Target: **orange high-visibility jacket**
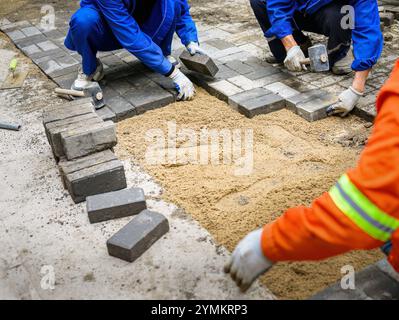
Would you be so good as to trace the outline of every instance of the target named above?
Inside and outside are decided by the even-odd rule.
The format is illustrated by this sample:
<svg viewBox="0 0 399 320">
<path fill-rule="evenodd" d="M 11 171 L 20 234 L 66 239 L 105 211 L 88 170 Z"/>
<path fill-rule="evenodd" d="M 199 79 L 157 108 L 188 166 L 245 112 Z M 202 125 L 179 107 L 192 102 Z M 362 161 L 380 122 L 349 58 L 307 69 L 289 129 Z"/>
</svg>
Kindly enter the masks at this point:
<svg viewBox="0 0 399 320">
<path fill-rule="evenodd" d="M 390 77 L 380 92 L 377 101 L 377 115 L 372 133 L 356 167 L 348 171 L 329 192 L 324 194 L 315 200 L 309 208 L 303 206 L 287 210 L 279 219 L 265 226 L 263 230 L 261 243 L 264 255 L 273 261 L 287 261 L 318 260 L 358 249 L 373 249 L 379 247 L 388 241 L 392 241 L 393 247 L 389 260 L 399 273 L 399 59 Z"/>
</svg>

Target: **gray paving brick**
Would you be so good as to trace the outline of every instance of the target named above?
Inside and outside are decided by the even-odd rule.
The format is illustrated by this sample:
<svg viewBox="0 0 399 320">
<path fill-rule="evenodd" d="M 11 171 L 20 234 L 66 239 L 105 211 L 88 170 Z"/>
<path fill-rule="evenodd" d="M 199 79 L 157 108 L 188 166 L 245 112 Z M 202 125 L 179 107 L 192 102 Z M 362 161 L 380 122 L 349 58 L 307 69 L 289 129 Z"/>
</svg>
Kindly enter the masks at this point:
<svg viewBox="0 0 399 320">
<path fill-rule="evenodd" d="M 54 30 L 44 31 L 43 33 L 46 37 L 52 40 L 55 40 L 63 37 L 65 34 L 56 29 L 52 29 Z"/>
<path fill-rule="evenodd" d="M 213 82 L 209 84 L 209 85 L 206 89 L 213 95 L 224 101 L 228 101 L 228 98 L 243 91 L 242 89 L 226 80 L 222 80 L 222 81 Z"/>
<path fill-rule="evenodd" d="M 34 44 L 33 44 L 22 48 L 21 49 L 26 55 L 30 56 L 36 53 L 38 53 L 42 52 L 40 48 Z"/>
<path fill-rule="evenodd" d="M 131 188 L 127 189 L 86 197 L 87 210 L 90 223 L 95 223 L 139 214 L 141 212 L 147 208 L 144 192 L 142 188 Z"/>
<path fill-rule="evenodd" d="M 137 109 L 137 114 L 141 114 L 147 111 L 165 106 L 175 101 L 175 97 L 169 92 L 165 90 L 149 79 L 144 80 L 145 86 L 142 81 L 138 82 L 132 82 L 134 85 L 133 89 L 124 94 L 123 97 L 133 105 Z"/>
<path fill-rule="evenodd" d="M 89 196 L 114 191 L 126 188 L 126 179 L 123 165 L 118 159 L 94 165 L 65 175 L 65 184 L 74 202 L 77 203 L 84 201 Z"/>
<path fill-rule="evenodd" d="M 26 38 L 26 35 L 19 30 L 16 30 L 12 31 L 7 33 L 7 34 L 10 38 L 10 39 L 14 41 L 19 40 Z"/>
<path fill-rule="evenodd" d="M 117 122 L 131 117 L 137 115 L 137 111 L 135 107 L 125 99 L 123 97 L 119 96 L 114 97 L 107 100 L 107 106 L 115 113 Z"/>
<path fill-rule="evenodd" d="M 127 93 L 133 89 L 133 85 L 129 82 L 127 78 L 120 78 L 122 79 L 118 79 L 111 81 L 110 81 L 108 85 L 120 95 L 123 95 Z M 145 78 L 144 75 L 143 78 Z"/>
<path fill-rule="evenodd" d="M 246 61 L 251 55 L 251 54 L 245 51 L 240 51 L 233 54 L 229 55 L 228 55 L 218 58 L 218 61 L 220 61 L 220 63 L 228 63 L 226 62 L 237 60 L 242 61 Z"/>
<path fill-rule="evenodd" d="M 328 107 L 332 105 L 338 101 L 338 97 L 336 95 L 325 92 L 319 92 L 318 96 L 303 102 L 299 102 L 297 105 L 297 114 L 309 121 L 314 121 L 322 119 L 327 117 L 326 110 Z"/>
<path fill-rule="evenodd" d="M 58 49 L 59 47 L 50 40 L 48 40 L 41 42 L 37 43 L 37 46 L 43 51 L 48 51 Z"/>
<path fill-rule="evenodd" d="M 244 91 L 251 90 L 255 88 L 263 86 L 247 78 L 243 75 L 240 75 L 235 77 L 227 79 L 229 82 L 244 90 Z"/>
<path fill-rule="evenodd" d="M 284 99 L 277 95 L 273 94 L 269 94 L 264 96 L 253 98 L 240 103 L 238 107 L 238 111 L 243 114 L 248 118 L 252 118 L 257 115 L 270 113 L 279 110 L 283 109 L 285 107 L 285 103 Z"/>
<path fill-rule="evenodd" d="M 89 101 L 92 99 L 83 99 L 81 100 L 77 100 L 63 104 L 63 105 L 48 111 L 43 114 L 43 123 L 45 126 L 50 123 L 56 121 L 73 117 L 85 114 L 94 112 L 94 108 L 93 104 Z"/>
<path fill-rule="evenodd" d="M 90 113 L 81 115 L 49 123 L 45 126 L 45 130 L 54 155 L 57 160 L 65 156 L 64 150 L 64 146 L 61 137 L 61 133 L 71 130 L 75 130 L 84 127 L 90 126 L 94 124 L 98 124 L 104 122 L 94 113 Z"/>
<path fill-rule="evenodd" d="M 337 283 L 318 293 L 311 298 L 313 300 L 399 300 L 399 283 L 395 281 L 374 264 L 355 274 L 356 285 L 354 290 L 345 290 L 341 288 L 341 284 Z"/>
<path fill-rule="evenodd" d="M 232 107 L 238 108 L 240 104 L 244 103 L 246 101 L 250 100 L 254 98 L 260 97 L 271 94 L 272 93 L 268 90 L 264 88 L 255 88 L 255 89 L 239 93 L 228 98 L 228 101 L 229 105 L 234 106 Z"/>
<path fill-rule="evenodd" d="M 61 139 L 65 155 L 68 160 L 72 160 L 81 157 L 100 151 L 111 148 L 116 145 L 117 141 L 115 124 L 111 121 L 107 121 L 105 122 L 98 123 L 64 131 L 61 134 Z"/>
<path fill-rule="evenodd" d="M 212 39 L 214 40 L 210 40 L 206 41 L 206 44 L 208 44 L 211 46 L 216 48 L 220 50 L 224 50 L 235 46 L 235 45 L 231 43 L 221 39 Z"/>
<path fill-rule="evenodd" d="M 226 49 L 220 51 L 212 55 L 212 58 L 215 59 L 220 59 L 225 57 L 228 56 L 238 53 L 242 52 L 243 51 L 239 48 L 235 46 L 234 47 L 230 47 Z M 232 59 L 230 61 L 234 60 L 236 59 Z"/>
<path fill-rule="evenodd" d="M 107 246 L 109 255 L 122 259 L 129 262 L 133 262 L 138 258 L 158 240 L 169 231 L 169 224 L 167 219 L 162 215 L 156 212 L 145 210 L 135 217 L 124 227 L 120 230 L 107 241 Z"/>
<path fill-rule="evenodd" d="M 57 58 L 57 62 L 60 67 L 60 68 L 50 72 L 50 73 L 47 74 L 53 79 L 64 76 L 68 76 L 71 75 L 70 77 L 74 76 L 72 77 L 75 79 L 76 79 L 80 64 L 77 64 L 66 67 L 58 63 L 58 59 Z"/>
<path fill-rule="evenodd" d="M 252 72 L 247 74 L 245 76 L 251 80 L 256 80 L 273 75 L 280 73 L 282 72 L 279 69 L 272 66 L 263 66 L 259 65 L 258 67 L 254 68 L 256 70 Z"/>
<path fill-rule="evenodd" d="M 193 56 L 187 51 L 182 51 L 184 52 L 180 55 L 180 59 L 183 63 L 189 70 L 194 71 L 213 77 L 216 75 L 219 69 L 218 68 L 214 62 L 209 56 L 200 54 L 197 54 Z"/>
<path fill-rule="evenodd" d="M 53 75 L 52 79 L 59 87 L 68 89 L 71 88 L 72 85 L 77 76 L 77 72 L 74 71 L 74 72 L 69 73 L 62 76 L 54 77 Z"/>
<path fill-rule="evenodd" d="M 58 163 L 59 167 L 60 174 L 65 188 L 67 188 L 66 183 L 66 175 L 69 174 L 101 164 L 118 159 L 110 149 L 106 150 L 89 155 L 88 156 L 69 161 L 64 158 Z"/>
<path fill-rule="evenodd" d="M 306 92 L 286 98 L 286 107 L 292 111 L 295 112 L 299 103 L 308 101 L 309 100 L 318 98 L 320 90 L 312 90 L 307 92 Z"/>
<path fill-rule="evenodd" d="M 265 88 L 278 95 L 285 99 L 296 95 L 300 94 L 300 92 L 288 86 L 281 82 L 276 82 L 265 86 Z"/>
<path fill-rule="evenodd" d="M 40 52 L 33 53 L 29 56 L 33 61 L 37 65 L 44 64 L 42 63 L 52 60 L 56 61 L 55 60 L 66 55 L 66 52 L 63 50 L 58 48 L 50 51 L 41 51 L 40 49 Z"/>
<path fill-rule="evenodd" d="M 36 27 L 32 26 L 31 27 L 27 27 L 20 30 L 25 34 L 26 37 L 31 37 L 33 36 L 42 34 L 40 30 Z"/>
<path fill-rule="evenodd" d="M 102 108 L 95 110 L 95 113 L 104 121 L 111 121 L 116 122 L 117 120 L 116 114 L 107 106 L 102 107 Z"/>
<path fill-rule="evenodd" d="M 376 109 L 375 101 L 376 99 L 374 95 L 370 95 L 360 99 L 359 103 L 356 105 L 353 111 L 354 114 L 363 119 L 370 122 L 374 121 L 375 118 L 377 114 Z"/>
<path fill-rule="evenodd" d="M 233 60 L 233 61 L 228 62 L 224 65 L 227 67 L 233 70 L 242 75 L 245 75 L 251 73 L 255 71 L 255 68 L 241 61 L 237 60 Z"/>
<path fill-rule="evenodd" d="M 37 63 L 38 65 L 42 70 L 45 74 L 49 75 L 53 74 L 53 75 L 57 74 L 54 72 L 62 69 L 62 67 L 54 60 L 45 60 L 45 61 Z"/>
</svg>

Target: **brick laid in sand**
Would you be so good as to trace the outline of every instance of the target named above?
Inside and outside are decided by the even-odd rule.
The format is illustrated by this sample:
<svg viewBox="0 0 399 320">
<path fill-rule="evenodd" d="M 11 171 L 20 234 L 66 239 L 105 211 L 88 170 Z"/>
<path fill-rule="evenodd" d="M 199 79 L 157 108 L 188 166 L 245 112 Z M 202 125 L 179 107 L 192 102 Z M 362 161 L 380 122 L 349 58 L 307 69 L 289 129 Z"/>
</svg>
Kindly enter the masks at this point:
<svg viewBox="0 0 399 320">
<path fill-rule="evenodd" d="M 209 56 L 201 54 L 195 54 L 193 57 L 189 52 L 185 51 L 182 51 L 184 52 L 180 55 L 180 59 L 187 68 L 192 71 L 199 72 L 199 73 L 213 77 L 216 75 L 219 69 L 215 63 Z"/>
</svg>

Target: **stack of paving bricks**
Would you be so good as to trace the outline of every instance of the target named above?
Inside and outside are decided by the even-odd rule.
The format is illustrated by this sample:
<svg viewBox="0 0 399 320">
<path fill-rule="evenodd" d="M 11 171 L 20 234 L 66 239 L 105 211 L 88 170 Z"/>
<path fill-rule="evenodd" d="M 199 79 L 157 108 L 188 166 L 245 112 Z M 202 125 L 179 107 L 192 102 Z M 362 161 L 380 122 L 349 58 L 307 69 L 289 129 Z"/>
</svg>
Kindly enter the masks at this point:
<svg viewBox="0 0 399 320">
<path fill-rule="evenodd" d="M 47 137 L 52 149 L 54 157 L 58 161 L 60 173 L 64 187 L 68 190 L 75 203 L 86 201 L 89 221 L 95 223 L 136 215 L 136 217 L 107 241 L 107 247 L 110 255 L 130 262 L 134 261 L 169 230 L 168 220 L 161 214 L 148 210 L 143 190 L 139 188 L 126 189 L 127 185 L 123 165 L 111 150 L 117 143 L 115 124 L 111 121 L 104 121 L 94 111 L 94 107 L 90 99 L 80 99 L 53 108 L 44 115 L 43 121 Z"/>
<path fill-rule="evenodd" d="M 50 144 L 55 158 L 59 164 L 60 171 L 63 182 L 75 203 L 83 202 L 87 196 L 126 188 L 126 180 L 123 165 L 116 157 L 111 150 L 117 143 L 115 124 L 111 121 L 103 121 L 94 111 L 94 107 L 90 99 L 81 99 L 55 107 L 44 114 L 43 121 L 47 138 Z"/>
</svg>

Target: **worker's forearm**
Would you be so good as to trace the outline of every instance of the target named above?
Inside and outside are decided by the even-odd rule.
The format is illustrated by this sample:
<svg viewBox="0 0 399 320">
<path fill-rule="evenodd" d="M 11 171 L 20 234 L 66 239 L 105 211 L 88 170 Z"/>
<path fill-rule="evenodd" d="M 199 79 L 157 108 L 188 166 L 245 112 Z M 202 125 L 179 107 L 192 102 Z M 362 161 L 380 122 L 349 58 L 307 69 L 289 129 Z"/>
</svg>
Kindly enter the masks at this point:
<svg viewBox="0 0 399 320">
<path fill-rule="evenodd" d="M 293 47 L 298 45 L 293 36 L 291 35 L 289 35 L 281 39 L 281 41 L 287 52 Z"/>
<path fill-rule="evenodd" d="M 370 70 L 369 68 L 368 70 L 362 71 L 356 71 L 352 85 L 352 86 L 355 90 L 362 93 L 365 91 L 365 87 L 366 83 Z"/>
</svg>

